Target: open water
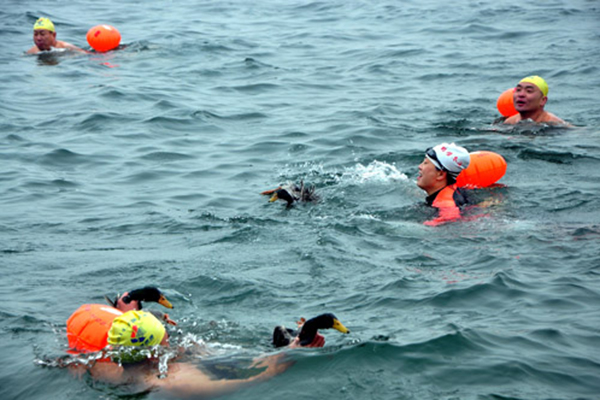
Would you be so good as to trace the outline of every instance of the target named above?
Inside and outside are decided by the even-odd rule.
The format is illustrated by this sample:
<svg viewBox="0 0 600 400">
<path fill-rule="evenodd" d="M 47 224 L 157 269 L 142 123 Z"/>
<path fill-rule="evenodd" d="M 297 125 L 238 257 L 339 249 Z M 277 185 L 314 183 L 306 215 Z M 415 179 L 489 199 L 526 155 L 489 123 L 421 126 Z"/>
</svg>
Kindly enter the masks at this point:
<svg viewBox="0 0 600 400">
<path fill-rule="evenodd" d="M 352 331 L 350 336 L 327 330 L 325 348 L 290 351 L 294 366 L 275 378 L 225 397 L 233 399 L 317 398 L 384 399 L 600 399 L 600 50 L 600 5 L 596 0 L 362 1 L 296 1 L 292 0 L 153 2 L 105 0 L 101 2 L 4 0 L 0 15 L 0 305 L 0 399 L 143 399 L 163 396 L 77 379 L 53 362 L 66 352 L 65 321 L 81 303 L 102 303 L 104 296 L 151 284 L 158 285 L 176 307 L 170 315 L 180 323 L 171 333 L 173 345 L 192 337 L 234 360 L 272 353 L 269 343 L 272 327 L 332 311 Z M 501 187 L 478 190 L 474 195 L 491 206 L 469 209 L 466 220 L 434 228 L 421 224 L 433 215 L 415 181 L 425 148 L 445 141 L 502 154 L 509 166 Z M 532 73 L 545 77 L 550 87 L 548 110 L 577 126 L 573 129 L 495 125 L 497 95 Z M 124 48 L 106 54 L 23 56 L 32 43 L 31 26 L 40 15 L 54 20 L 59 38 L 87 49 L 86 30 L 100 23 L 112 24 L 122 32 Z M 315 185 L 323 201 L 287 209 L 258 194 L 283 182 L 302 180 Z"/>
</svg>

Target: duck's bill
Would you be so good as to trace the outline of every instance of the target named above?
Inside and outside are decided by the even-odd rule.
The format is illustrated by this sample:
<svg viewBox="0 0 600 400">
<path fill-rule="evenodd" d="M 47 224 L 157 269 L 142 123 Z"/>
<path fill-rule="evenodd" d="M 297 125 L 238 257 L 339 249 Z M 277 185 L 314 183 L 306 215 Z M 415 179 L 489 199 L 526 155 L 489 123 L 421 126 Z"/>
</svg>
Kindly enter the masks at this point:
<svg viewBox="0 0 600 400">
<path fill-rule="evenodd" d="M 271 195 L 275 192 L 281 188 L 282 187 L 278 187 L 274 189 L 268 190 L 261 192 L 261 195 Z"/>
<path fill-rule="evenodd" d="M 158 298 L 158 303 L 162 305 L 167 308 L 172 309 L 174 309 L 173 308 L 172 304 L 168 301 L 164 295 L 161 295 L 159 299 Z"/>
<path fill-rule="evenodd" d="M 340 320 L 334 319 L 334 322 L 332 328 L 338 330 L 339 332 L 347 334 L 351 332 L 339 321 Z"/>
</svg>

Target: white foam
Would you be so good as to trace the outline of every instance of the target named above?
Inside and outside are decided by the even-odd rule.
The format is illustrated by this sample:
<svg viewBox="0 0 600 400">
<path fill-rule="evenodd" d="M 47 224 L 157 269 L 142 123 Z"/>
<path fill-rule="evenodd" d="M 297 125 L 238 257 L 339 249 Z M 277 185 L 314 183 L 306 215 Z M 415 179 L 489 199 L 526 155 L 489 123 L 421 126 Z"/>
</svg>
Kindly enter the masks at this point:
<svg viewBox="0 0 600 400">
<path fill-rule="evenodd" d="M 375 160 L 366 166 L 359 163 L 352 167 L 346 169 L 342 176 L 342 180 L 351 180 L 359 183 L 374 182 L 381 182 L 385 183 L 401 181 L 407 181 L 408 177 L 397 169 L 395 165 Z"/>
</svg>

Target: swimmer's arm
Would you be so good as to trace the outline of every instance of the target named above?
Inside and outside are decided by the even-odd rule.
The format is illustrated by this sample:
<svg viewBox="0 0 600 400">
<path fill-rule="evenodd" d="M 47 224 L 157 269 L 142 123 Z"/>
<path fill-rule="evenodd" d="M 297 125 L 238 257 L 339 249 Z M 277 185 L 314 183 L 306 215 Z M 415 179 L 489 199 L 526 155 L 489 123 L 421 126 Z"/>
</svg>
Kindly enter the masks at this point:
<svg viewBox="0 0 600 400">
<path fill-rule="evenodd" d="M 84 53 L 88 53 L 88 52 L 70 43 L 62 41 L 57 41 L 56 49 L 57 48 L 64 48 L 73 51 Z"/>
<path fill-rule="evenodd" d="M 161 379 L 155 376 L 151 376 L 146 382 L 148 386 L 165 391 L 172 395 L 183 397 L 215 395 L 220 395 L 240 389 L 253 383 L 268 379 L 285 371 L 292 364 L 289 362 L 282 362 L 283 354 L 264 358 L 253 364 L 253 367 L 262 368 L 266 368 L 263 372 L 248 379 L 239 379 L 229 380 L 225 379 L 217 380 L 213 380 L 194 365 L 189 363 L 185 363 L 175 364 L 171 366 L 167 378 Z"/>
</svg>

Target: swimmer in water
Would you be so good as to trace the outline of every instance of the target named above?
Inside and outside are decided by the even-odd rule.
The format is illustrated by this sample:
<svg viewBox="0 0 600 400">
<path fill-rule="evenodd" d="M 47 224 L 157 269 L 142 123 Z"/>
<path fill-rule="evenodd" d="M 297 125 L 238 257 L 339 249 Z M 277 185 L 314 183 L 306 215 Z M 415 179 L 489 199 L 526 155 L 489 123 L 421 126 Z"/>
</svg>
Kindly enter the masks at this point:
<svg viewBox="0 0 600 400">
<path fill-rule="evenodd" d="M 504 124 L 514 125 L 522 121 L 529 120 L 535 123 L 541 123 L 553 125 L 560 125 L 571 126 L 568 123 L 551 113 L 544 110 L 544 107 L 548 99 L 547 95 L 549 90 L 548 86 L 545 80 L 538 76 L 529 76 L 521 80 L 517 85 L 513 94 L 513 102 L 518 114 L 505 119 Z"/>
<path fill-rule="evenodd" d="M 116 385 L 130 385 L 138 392 L 156 391 L 166 393 L 170 396 L 183 397 L 214 396 L 229 393 L 257 382 L 263 381 L 283 372 L 292 364 L 281 361 L 285 354 L 263 357 L 250 366 L 258 371 L 254 376 L 239 379 L 229 379 L 214 376 L 202 370 L 200 365 L 184 362 L 170 363 L 166 377 L 158 377 L 158 360 L 150 358 L 141 352 L 140 347 L 168 346 L 168 333 L 160 321 L 149 312 L 137 310 L 131 310 L 114 319 L 108 334 L 108 343 L 112 348 L 114 362 L 96 362 L 90 366 L 80 365 L 72 367 L 78 372 L 87 372 L 96 380 Z"/>
<path fill-rule="evenodd" d="M 440 215 L 435 219 L 424 223 L 427 225 L 436 225 L 454 220 L 460 218 L 460 207 L 468 203 L 466 196 L 463 190 L 456 186 L 456 179 L 462 170 L 468 167 L 470 160 L 470 155 L 466 149 L 455 144 L 441 143 L 443 144 L 426 149 L 425 158 L 419 166 L 419 173 L 417 179 L 417 186 L 425 191 L 427 195 L 426 204 L 438 209 Z"/>
<path fill-rule="evenodd" d="M 36 21 L 33 27 L 33 40 L 35 45 L 26 52 L 26 54 L 37 54 L 43 51 L 49 51 L 53 49 L 65 49 L 79 52 L 88 53 L 84 50 L 67 42 L 56 40 L 56 31 L 54 25 L 50 19 L 41 17 Z"/>
</svg>

